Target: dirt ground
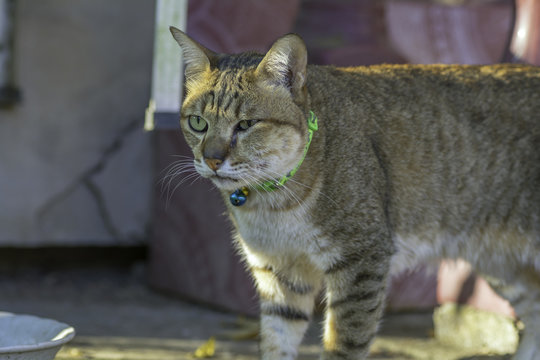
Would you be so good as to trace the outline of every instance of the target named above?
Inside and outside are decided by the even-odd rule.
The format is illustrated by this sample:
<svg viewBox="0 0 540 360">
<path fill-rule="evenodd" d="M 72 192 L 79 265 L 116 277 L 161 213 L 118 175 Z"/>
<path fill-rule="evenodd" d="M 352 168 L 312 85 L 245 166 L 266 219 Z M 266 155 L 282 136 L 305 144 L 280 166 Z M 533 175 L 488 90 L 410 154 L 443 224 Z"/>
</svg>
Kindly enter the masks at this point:
<svg viewBox="0 0 540 360">
<path fill-rule="evenodd" d="M 58 353 L 56 360 L 171 360 L 194 359 L 196 350 L 211 338 L 216 339 L 212 359 L 257 359 L 257 320 L 243 317 L 183 301 L 154 291 L 145 284 L 145 265 L 141 263 L 127 268 L 95 267 L 83 269 L 50 270 L 27 268 L 0 272 L 0 311 L 30 314 L 54 319 L 73 325 L 78 335 Z M 443 360 L 466 359 L 501 360 L 509 357 L 483 354 L 478 349 L 464 350 L 442 344 L 433 338 L 433 324 L 431 313 L 402 313 L 386 315 L 381 330 L 372 347 L 370 359 L 430 359 Z M 316 318 L 309 330 L 301 350 L 300 359 L 318 359 L 321 318 Z"/>
</svg>

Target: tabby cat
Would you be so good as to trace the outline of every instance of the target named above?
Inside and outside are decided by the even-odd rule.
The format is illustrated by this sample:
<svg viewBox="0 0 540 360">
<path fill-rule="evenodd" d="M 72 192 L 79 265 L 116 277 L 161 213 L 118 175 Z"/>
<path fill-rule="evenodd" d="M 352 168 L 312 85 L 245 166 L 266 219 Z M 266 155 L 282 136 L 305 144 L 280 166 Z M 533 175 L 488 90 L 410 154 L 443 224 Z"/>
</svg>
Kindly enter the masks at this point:
<svg viewBox="0 0 540 360">
<path fill-rule="evenodd" d="M 307 65 L 307 50 L 301 38 L 291 33 L 277 40 L 265 55 L 250 52 L 233 55 L 218 54 L 207 49 L 176 28 L 170 30 L 184 53 L 186 93 L 181 112 L 181 128 L 194 156 L 194 167 L 202 177 L 210 179 L 223 195 L 236 230 L 236 241 L 257 284 L 261 302 L 261 359 L 294 359 L 311 317 L 316 297 L 322 288 L 327 296 L 322 359 L 365 359 L 383 311 L 389 276 L 419 262 L 443 258 L 462 258 L 472 263 L 478 272 L 490 276 L 497 291 L 508 299 L 526 326 L 515 359 L 540 360 L 540 68 L 517 65 L 476 66 L 444 66 L 389 65 L 347 68 Z"/>
</svg>

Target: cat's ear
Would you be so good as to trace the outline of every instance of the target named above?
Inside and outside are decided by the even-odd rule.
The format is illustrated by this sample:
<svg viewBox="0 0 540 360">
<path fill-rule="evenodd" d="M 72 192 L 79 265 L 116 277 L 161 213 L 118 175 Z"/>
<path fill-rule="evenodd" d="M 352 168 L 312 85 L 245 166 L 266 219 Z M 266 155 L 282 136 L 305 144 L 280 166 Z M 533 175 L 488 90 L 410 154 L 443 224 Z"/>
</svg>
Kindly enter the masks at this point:
<svg viewBox="0 0 540 360">
<path fill-rule="evenodd" d="M 298 35 L 292 34 L 288 34 L 277 40 L 266 54 L 256 70 L 256 74 L 259 78 L 269 82 L 275 85 L 286 87 L 294 95 L 298 94 L 305 84 L 306 79 L 307 51 L 304 42 Z"/>
<path fill-rule="evenodd" d="M 182 49 L 183 58 L 185 63 L 185 75 L 187 80 L 192 80 L 205 71 L 209 69 L 214 60 L 217 56 L 215 53 L 201 45 L 192 39 L 183 32 L 172 26 L 169 28 L 172 35 Z"/>
</svg>

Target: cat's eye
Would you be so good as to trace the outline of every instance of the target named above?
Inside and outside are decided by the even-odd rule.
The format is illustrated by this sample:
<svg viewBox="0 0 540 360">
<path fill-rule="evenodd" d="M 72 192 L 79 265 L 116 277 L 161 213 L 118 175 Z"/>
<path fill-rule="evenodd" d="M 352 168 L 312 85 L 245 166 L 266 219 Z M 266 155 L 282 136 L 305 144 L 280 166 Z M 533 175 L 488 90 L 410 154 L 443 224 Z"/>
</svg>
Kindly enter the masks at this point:
<svg viewBox="0 0 540 360">
<path fill-rule="evenodd" d="M 205 132 L 208 128 L 208 124 L 202 117 L 195 115 L 190 115 L 188 119 L 188 123 L 191 129 L 196 132 Z"/>
<path fill-rule="evenodd" d="M 244 131 L 248 129 L 256 123 L 259 121 L 257 120 L 243 120 L 239 122 L 236 129 L 240 131 Z"/>
</svg>

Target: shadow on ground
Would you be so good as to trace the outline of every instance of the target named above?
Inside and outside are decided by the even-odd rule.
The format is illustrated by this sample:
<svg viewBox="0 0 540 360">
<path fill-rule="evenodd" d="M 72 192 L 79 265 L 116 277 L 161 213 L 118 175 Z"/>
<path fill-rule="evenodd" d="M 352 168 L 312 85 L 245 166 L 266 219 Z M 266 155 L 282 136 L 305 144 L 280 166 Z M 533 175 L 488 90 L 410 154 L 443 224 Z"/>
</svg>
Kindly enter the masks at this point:
<svg viewBox="0 0 540 360">
<path fill-rule="evenodd" d="M 145 268 L 142 263 L 129 268 L 97 267 L 81 269 L 48 270 L 33 268 L 0 271 L 0 311 L 31 314 L 63 321 L 75 327 L 78 336 L 58 353 L 56 360 L 111 360 L 115 359 L 134 360 L 172 360 L 193 359 L 195 350 L 212 337 L 217 338 L 213 359 L 257 359 L 257 320 L 211 309 L 160 294 L 148 288 L 145 283 Z M 373 344 L 370 359 L 503 360 L 509 356 L 490 356 L 478 350 L 465 350 L 441 344 L 433 336 L 433 321 L 430 313 L 402 313 L 386 315 L 380 333 Z M 317 359 L 320 350 L 319 343 L 321 318 L 312 323 L 301 350 L 300 359 Z"/>
</svg>

